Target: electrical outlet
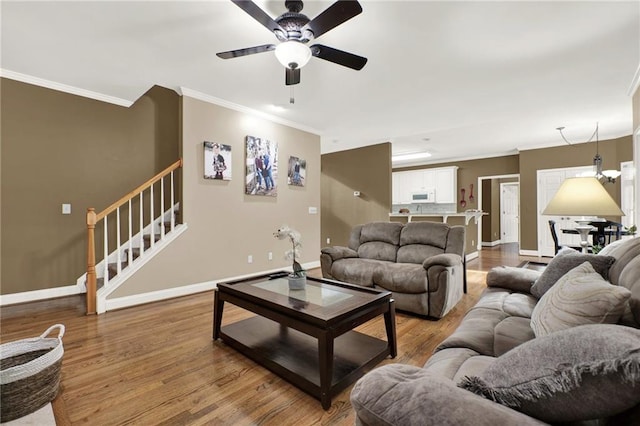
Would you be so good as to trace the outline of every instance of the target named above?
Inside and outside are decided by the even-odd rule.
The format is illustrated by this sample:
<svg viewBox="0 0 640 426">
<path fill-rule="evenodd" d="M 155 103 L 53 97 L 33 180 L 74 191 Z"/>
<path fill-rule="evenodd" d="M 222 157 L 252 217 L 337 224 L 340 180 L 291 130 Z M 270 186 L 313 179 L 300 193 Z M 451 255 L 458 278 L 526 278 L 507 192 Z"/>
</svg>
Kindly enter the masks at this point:
<svg viewBox="0 0 640 426">
<path fill-rule="evenodd" d="M 67 214 L 71 214 L 71 204 L 65 203 L 63 204 L 62 205 L 62 214 L 69 215 Z"/>
<path fill-rule="evenodd" d="M 268 252 L 268 259 L 269 261 L 273 260 L 273 254 L 272 252 Z"/>
<path fill-rule="evenodd" d="M 328 236 L 326 239 L 326 244 L 331 244 L 331 240 Z"/>
<path fill-rule="evenodd" d="M 249 264 L 253 263 L 253 257 L 252 255 L 248 255 L 247 261 Z"/>
<path fill-rule="evenodd" d="M 475 246 L 475 240 L 472 240 L 472 244 L 470 245 Z"/>
</svg>

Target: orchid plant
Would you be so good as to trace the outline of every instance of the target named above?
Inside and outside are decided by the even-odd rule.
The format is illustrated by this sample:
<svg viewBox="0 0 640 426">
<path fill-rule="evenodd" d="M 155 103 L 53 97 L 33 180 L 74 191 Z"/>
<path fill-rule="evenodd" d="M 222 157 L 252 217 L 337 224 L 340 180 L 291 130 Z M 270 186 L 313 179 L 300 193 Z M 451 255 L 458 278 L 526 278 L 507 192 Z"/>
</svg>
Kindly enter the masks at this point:
<svg viewBox="0 0 640 426">
<path fill-rule="evenodd" d="M 300 259 L 301 237 L 299 232 L 290 228 L 286 225 L 282 225 L 274 234 L 275 238 L 282 240 L 288 239 L 292 245 L 292 249 L 285 251 L 285 258 L 293 261 L 292 267 L 293 271 L 291 276 L 296 277 L 305 277 L 305 271 L 296 259 Z"/>
</svg>

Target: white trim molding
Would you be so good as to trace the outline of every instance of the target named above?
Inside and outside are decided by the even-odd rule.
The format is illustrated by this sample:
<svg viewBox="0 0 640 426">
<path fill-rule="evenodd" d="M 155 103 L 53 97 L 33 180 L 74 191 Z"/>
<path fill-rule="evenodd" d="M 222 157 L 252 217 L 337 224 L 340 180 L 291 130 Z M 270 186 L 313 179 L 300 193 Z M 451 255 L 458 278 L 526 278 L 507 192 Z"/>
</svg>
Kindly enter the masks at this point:
<svg viewBox="0 0 640 426">
<path fill-rule="evenodd" d="M 178 297 L 214 290 L 219 282 L 223 282 L 234 281 L 272 273 L 284 270 L 291 270 L 291 268 L 279 268 L 275 269 L 247 274 L 199 283 L 182 286 L 134 295 L 110 299 L 106 299 L 105 306 L 106 311 L 125 308 L 137 305 Z M 308 269 L 316 268 L 320 267 L 320 262 L 316 261 L 303 264 L 303 268 Z"/>
<path fill-rule="evenodd" d="M 80 294 L 84 293 L 85 291 L 84 285 L 79 285 L 71 285 L 38 290 L 17 293 L 2 295 L 0 295 L 0 306 L 31 302 Z"/>
<path fill-rule="evenodd" d="M 270 121 L 317 135 L 321 135 L 321 131 L 305 125 L 298 123 L 254 109 L 203 93 L 184 87 L 180 87 L 177 91 L 181 96 L 189 97 L 237 111 L 262 118 Z"/>
<path fill-rule="evenodd" d="M 627 95 L 631 97 L 633 97 L 633 96 L 640 87 L 640 64 L 639 64 L 629 87 Z"/>
<path fill-rule="evenodd" d="M 520 249 L 519 251 L 519 255 L 526 256 L 540 257 L 539 254 L 540 253 L 536 250 L 524 250 Z"/>
<path fill-rule="evenodd" d="M 498 240 L 497 240 L 489 242 L 482 242 L 482 247 L 493 247 L 502 244 L 502 240 L 500 239 Z"/>
<path fill-rule="evenodd" d="M 476 252 L 472 252 L 465 255 L 465 259 L 467 262 L 471 260 L 475 259 L 479 257 L 479 255 L 478 251 L 474 251 Z"/>
<path fill-rule="evenodd" d="M 129 107 L 135 102 L 124 99 L 96 92 L 40 78 L 4 69 L 0 69 L 0 77 L 22 82 L 58 91 L 75 95 L 100 101 L 125 107 Z"/>
</svg>

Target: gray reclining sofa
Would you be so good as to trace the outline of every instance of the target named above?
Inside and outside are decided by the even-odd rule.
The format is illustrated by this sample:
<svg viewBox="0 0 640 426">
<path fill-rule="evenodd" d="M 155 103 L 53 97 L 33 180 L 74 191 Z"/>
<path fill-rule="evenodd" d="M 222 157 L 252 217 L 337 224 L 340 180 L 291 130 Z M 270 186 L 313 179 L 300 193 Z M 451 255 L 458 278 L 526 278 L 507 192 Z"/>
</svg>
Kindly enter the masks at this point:
<svg viewBox="0 0 640 426">
<path fill-rule="evenodd" d="M 392 292 L 397 309 L 435 318 L 441 318 L 455 306 L 462 297 L 464 284 L 464 257 L 465 227 L 435 222 L 413 222 L 405 224 L 394 222 L 375 222 L 356 226 L 351 231 L 348 247 L 337 246 L 322 248 L 321 253 L 321 265 L 323 277 L 364 286 L 387 290 Z"/>
</svg>

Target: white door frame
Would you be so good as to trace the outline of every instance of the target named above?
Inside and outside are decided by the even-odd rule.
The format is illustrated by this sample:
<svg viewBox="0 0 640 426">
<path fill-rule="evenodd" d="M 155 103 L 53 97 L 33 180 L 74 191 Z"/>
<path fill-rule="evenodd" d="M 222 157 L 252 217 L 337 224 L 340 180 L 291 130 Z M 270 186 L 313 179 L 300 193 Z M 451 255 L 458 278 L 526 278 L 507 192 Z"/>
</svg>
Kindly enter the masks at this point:
<svg viewBox="0 0 640 426">
<path fill-rule="evenodd" d="M 519 223 L 520 223 L 519 219 L 520 213 L 519 214 L 520 205 L 519 200 L 520 186 L 520 182 L 510 182 L 506 183 L 500 183 L 500 217 L 501 237 L 502 243 L 505 243 L 502 231 L 506 228 L 504 225 L 504 204 L 503 206 L 504 201 L 503 192 L 505 186 L 516 186 L 518 189 L 518 200 L 516 200 L 518 209 L 518 216 L 517 214 L 518 221 L 518 225 L 517 234 L 514 242 L 520 243 L 520 227 Z"/>
<path fill-rule="evenodd" d="M 640 126 L 634 131 L 634 139 L 633 154 L 634 164 L 636 168 L 636 177 L 635 200 L 635 224 L 640 226 L 640 209 L 638 208 L 640 203 L 640 185 L 637 180 L 640 175 L 638 168 L 640 165 Z M 640 67 L 637 72 L 640 73 Z"/>
<path fill-rule="evenodd" d="M 477 183 L 477 194 L 478 206 L 482 206 L 483 199 L 482 188 L 482 181 L 485 180 L 497 179 L 510 178 L 517 178 L 517 183 L 520 184 L 520 173 L 516 174 L 493 175 L 489 176 L 479 176 Z M 482 250 L 482 223 L 484 216 L 479 216 L 477 223 L 477 244 L 476 248 L 478 251 Z"/>
</svg>

